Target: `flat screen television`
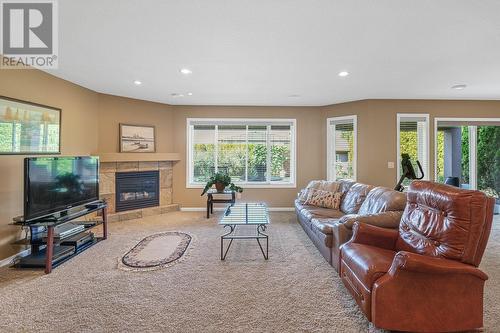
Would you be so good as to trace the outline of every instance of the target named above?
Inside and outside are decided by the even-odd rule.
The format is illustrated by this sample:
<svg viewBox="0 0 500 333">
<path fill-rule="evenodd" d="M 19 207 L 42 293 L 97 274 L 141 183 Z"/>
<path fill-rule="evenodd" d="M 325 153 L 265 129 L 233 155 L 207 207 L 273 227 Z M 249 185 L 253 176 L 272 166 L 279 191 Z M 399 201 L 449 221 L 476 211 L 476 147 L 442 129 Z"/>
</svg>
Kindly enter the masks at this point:
<svg viewBox="0 0 500 333">
<path fill-rule="evenodd" d="M 67 211 L 68 209 L 95 201 L 99 200 L 99 161 L 97 157 L 83 156 L 85 157 L 35 157 L 25 158 L 24 163 L 24 220 L 28 221 L 56 213 Z"/>
</svg>

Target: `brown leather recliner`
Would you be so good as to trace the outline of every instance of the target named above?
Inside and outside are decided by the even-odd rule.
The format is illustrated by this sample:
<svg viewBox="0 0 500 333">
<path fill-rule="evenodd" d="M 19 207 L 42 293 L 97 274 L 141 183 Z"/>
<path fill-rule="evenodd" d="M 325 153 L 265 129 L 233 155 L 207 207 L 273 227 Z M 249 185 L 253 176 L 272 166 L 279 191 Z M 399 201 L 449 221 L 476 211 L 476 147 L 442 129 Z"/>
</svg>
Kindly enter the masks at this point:
<svg viewBox="0 0 500 333">
<path fill-rule="evenodd" d="M 494 200 L 481 192 L 464 190 L 445 185 L 423 181 L 416 181 L 411 184 L 407 197 L 408 201 L 398 230 L 386 229 L 355 222 L 353 238 L 341 248 L 340 274 L 344 284 L 368 318 L 376 327 L 400 331 L 437 332 L 464 331 L 483 327 L 483 288 L 488 276 L 477 268 L 484 252 L 491 229 Z"/>
</svg>

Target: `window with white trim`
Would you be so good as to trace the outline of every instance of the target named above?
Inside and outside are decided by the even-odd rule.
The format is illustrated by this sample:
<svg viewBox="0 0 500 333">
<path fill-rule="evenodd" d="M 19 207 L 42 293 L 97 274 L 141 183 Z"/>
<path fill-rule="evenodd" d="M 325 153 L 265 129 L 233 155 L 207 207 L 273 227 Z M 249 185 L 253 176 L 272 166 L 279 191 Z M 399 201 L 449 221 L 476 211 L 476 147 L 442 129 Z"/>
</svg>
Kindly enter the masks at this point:
<svg viewBox="0 0 500 333">
<path fill-rule="evenodd" d="M 188 176 L 187 185 L 195 187 L 202 185 L 216 172 L 226 173 L 230 176 L 233 182 L 245 185 L 295 187 L 295 136 L 296 124 L 295 119 L 187 119 L 187 136 Z"/>
<path fill-rule="evenodd" d="M 417 159 L 419 161 L 424 172 L 424 179 L 429 179 L 429 114 L 397 114 L 397 169 L 398 167 L 397 179 L 401 178 L 401 154 L 405 153 L 409 155 L 414 166 L 415 171 L 419 177 L 420 176 L 420 172 L 416 163 Z M 406 179 L 403 183 L 403 185 L 409 185 L 410 180 Z"/>
<path fill-rule="evenodd" d="M 328 159 L 327 171 L 329 180 L 349 179 L 356 180 L 357 134 L 357 116 L 352 116 L 336 117 L 327 119 L 328 132 L 327 143 L 327 151 Z"/>
</svg>

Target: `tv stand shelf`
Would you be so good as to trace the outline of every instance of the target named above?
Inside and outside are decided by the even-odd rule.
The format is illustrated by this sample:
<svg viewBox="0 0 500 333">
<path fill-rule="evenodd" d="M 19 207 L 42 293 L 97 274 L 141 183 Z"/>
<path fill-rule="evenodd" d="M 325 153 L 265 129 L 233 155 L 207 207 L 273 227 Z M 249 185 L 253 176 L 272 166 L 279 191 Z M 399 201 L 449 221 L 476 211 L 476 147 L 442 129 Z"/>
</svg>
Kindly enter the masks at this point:
<svg viewBox="0 0 500 333">
<path fill-rule="evenodd" d="M 31 254 L 21 259 L 16 265 L 18 268 L 35 268 L 44 267 L 47 275 L 56 267 L 101 241 L 107 239 L 107 206 L 105 202 L 98 202 L 76 208 L 63 214 L 55 215 L 29 221 L 18 221 L 13 224 L 18 225 L 30 227 L 30 236 Z M 84 225 L 84 230 L 66 237 L 57 238 L 54 232 L 54 228 L 69 222 Z M 89 230 L 98 226 L 102 226 L 102 237 L 90 237 L 91 239 L 79 245 L 63 245 L 65 240 L 77 236 L 82 236 L 89 234 Z M 102 221 L 77 221 L 76 219 L 100 210 L 102 217 Z M 46 237 L 42 237 L 40 229 L 46 229 Z"/>
</svg>

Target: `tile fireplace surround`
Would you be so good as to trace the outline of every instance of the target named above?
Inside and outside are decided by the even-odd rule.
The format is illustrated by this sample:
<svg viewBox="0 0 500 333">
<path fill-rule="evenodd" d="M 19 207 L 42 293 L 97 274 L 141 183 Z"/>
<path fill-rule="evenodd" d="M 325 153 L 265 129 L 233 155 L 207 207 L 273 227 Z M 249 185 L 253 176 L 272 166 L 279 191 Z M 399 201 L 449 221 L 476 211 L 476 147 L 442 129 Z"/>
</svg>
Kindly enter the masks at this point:
<svg viewBox="0 0 500 333">
<path fill-rule="evenodd" d="M 108 217 L 110 221 L 122 221 L 139 218 L 151 215 L 158 215 L 172 211 L 179 210 L 179 205 L 172 203 L 172 187 L 173 165 L 173 161 L 143 161 L 111 162 L 108 161 L 100 163 L 100 197 L 108 203 Z M 116 172 L 126 172 L 151 171 L 154 170 L 159 170 L 160 196 L 160 202 L 159 206 L 125 211 L 117 213 L 115 210 L 115 194 L 116 189 L 115 176 Z"/>
</svg>

